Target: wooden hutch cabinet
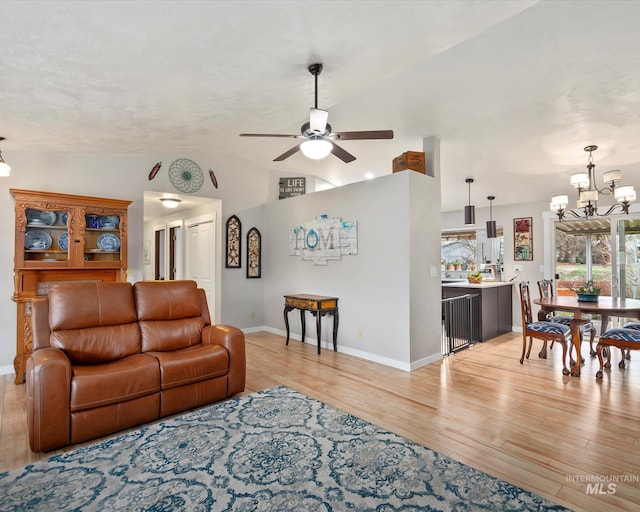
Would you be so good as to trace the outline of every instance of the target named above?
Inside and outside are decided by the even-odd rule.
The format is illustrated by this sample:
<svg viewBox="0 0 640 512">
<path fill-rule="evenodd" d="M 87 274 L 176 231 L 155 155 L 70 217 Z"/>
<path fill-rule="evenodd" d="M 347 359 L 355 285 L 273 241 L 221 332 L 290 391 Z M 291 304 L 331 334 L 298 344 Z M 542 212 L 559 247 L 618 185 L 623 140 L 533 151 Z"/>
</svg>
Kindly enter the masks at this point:
<svg viewBox="0 0 640 512">
<path fill-rule="evenodd" d="M 10 189 L 15 202 L 14 292 L 12 298 L 17 303 L 17 321 L 16 354 L 14 362 L 16 384 L 24 382 L 26 362 L 32 351 L 31 305 L 33 300 L 46 295 L 51 287 L 59 282 L 80 281 L 117 281 L 126 280 L 127 266 L 127 211 L 130 201 L 15 189 Z"/>
</svg>

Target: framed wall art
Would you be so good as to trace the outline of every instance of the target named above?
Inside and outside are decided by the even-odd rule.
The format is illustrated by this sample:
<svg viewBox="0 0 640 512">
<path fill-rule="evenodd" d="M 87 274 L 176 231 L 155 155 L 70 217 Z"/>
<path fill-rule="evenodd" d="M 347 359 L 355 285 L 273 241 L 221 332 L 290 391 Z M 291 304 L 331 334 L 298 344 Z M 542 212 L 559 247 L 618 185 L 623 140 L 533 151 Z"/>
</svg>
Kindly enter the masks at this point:
<svg viewBox="0 0 640 512">
<path fill-rule="evenodd" d="M 247 271 L 246 278 L 261 278 L 261 235 L 257 228 L 253 227 L 247 232 Z"/>
<path fill-rule="evenodd" d="M 241 268 L 241 223 L 238 217 L 233 215 L 226 221 L 226 262 L 225 264 L 226 268 Z"/>
<path fill-rule="evenodd" d="M 144 265 L 151 265 L 151 240 L 145 240 L 144 242 L 143 249 Z"/>
<path fill-rule="evenodd" d="M 514 218 L 514 260 L 519 261 L 533 261 L 533 244 L 532 221 L 532 217 L 526 217 L 524 218 Z"/>
</svg>

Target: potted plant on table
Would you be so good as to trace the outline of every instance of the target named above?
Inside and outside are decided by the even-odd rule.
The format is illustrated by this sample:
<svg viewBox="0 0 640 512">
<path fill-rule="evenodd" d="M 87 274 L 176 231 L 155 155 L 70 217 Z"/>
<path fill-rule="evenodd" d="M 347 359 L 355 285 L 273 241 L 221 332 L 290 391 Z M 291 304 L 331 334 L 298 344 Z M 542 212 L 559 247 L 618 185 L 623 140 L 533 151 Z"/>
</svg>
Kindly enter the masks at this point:
<svg viewBox="0 0 640 512">
<path fill-rule="evenodd" d="M 590 302 L 597 302 L 601 289 L 594 284 L 593 280 L 589 280 L 575 290 L 579 301 Z"/>
</svg>

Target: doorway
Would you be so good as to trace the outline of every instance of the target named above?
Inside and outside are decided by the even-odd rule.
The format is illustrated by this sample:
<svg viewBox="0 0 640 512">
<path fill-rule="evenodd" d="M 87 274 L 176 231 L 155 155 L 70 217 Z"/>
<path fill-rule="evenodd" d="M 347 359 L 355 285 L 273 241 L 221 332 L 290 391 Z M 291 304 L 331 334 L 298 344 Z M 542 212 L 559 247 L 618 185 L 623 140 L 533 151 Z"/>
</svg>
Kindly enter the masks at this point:
<svg viewBox="0 0 640 512">
<path fill-rule="evenodd" d="M 222 244 L 220 220 L 222 215 L 222 201 L 217 199 L 187 195 L 171 194 L 171 196 L 180 199 L 180 205 L 175 209 L 169 210 L 161 204 L 160 200 L 166 193 L 145 191 L 144 196 L 144 233 L 145 247 L 149 247 L 149 257 L 145 259 L 143 266 L 143 279 L 151 280 L 192 279 L 205 288 L 211 319 L 219 321 L 221 316 L 221 260 L 220 253 Z M 194 252 L 199 253 L 201 257 L 195 257 Z M 210 267 L 205 267 L 202 262 L 208 263 Z"/>
<path fill-rule="evenodd" d="M 154 280 L 165 280 L 165 249 L 165 228 L 154 228 Z"/>
<path fill-rule="evenodd" d="M 640 298 L 640 218 L 626 218 L 618 221 L 616 225 L 618 234 L 617 261 L 617 274 L 619 282 L 619 296 L 621 297 L 637 299 Z"/>
<path fill-rule="evenodd" d="M 587 280 L 592 280 L 601 290 L 601 294 L 624 298 L 640 298 L 640 216 L 636 214 L 623 217 L 605 217 L 595 219 L 555 222 L 555 251 L 554 258 L 557 294 L 573 295 L 576 288 Z"/>
<path fill-rule="evenodd" d="M 595 219 L 556 222 L 555 247 L 555 261 L 556 291 L 557 295 L 573 295 L 576 289 L 586 281 L 593 280 L 595 285 L 599 287 L 602 295 L 612 295 L 613 288 L 612 271 L 613 250 L 612 225 L 610 218 L 599 218 Z"/>
</svg>

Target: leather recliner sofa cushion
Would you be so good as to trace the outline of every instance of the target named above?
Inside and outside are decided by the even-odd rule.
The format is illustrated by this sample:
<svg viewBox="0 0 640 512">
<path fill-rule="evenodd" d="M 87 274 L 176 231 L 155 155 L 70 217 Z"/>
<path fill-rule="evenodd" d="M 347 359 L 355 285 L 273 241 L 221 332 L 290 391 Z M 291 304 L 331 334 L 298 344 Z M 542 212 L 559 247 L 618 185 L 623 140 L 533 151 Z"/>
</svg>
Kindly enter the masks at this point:
<svg viewBox="0 0 640 512">
<path fill-rule="evenodd" d="M 157 351 L 173 351 L 200 344 L 205 321 L 202 315 L 202 304 L 200 294 L 194 281 L 145 281 L 135 283 L 134 288 L 135 306 L 141 332 L 142 352 Z"/>
<path fill-rule="evenodd" d="M 219 377 L 227 374 L 229 365 L 229 358 L 227 350 L 219 345 L 201 345 L 186 348 L 181 350 L 169 352 L 150 352 L 146 354 L 156 357 L 159 361 L 161 372 L 160 378 L 162 390 L 165 390 Z"/>
<path fill-rule="evenodd" d="M 49 322 L 51 330 L 50 345 L 64 351 L 72 364 L 97 364 L 118 360 L 141 351 L 141 340 L 131 283 L 80 282 L 69 285 L 53 287 L 49 294 Z"/>
<path fill-rule="evenodd" d="M 144 354 L 135 354 L 121 360 L 99 365 L 77 365 L 73 367 L 73 377 L 71 381 L 70 411 L 75 412 L 123 402 L 159 392 L 160 388 L 160 372 L 158 360 L 151 356 Z"/>
</svg>

